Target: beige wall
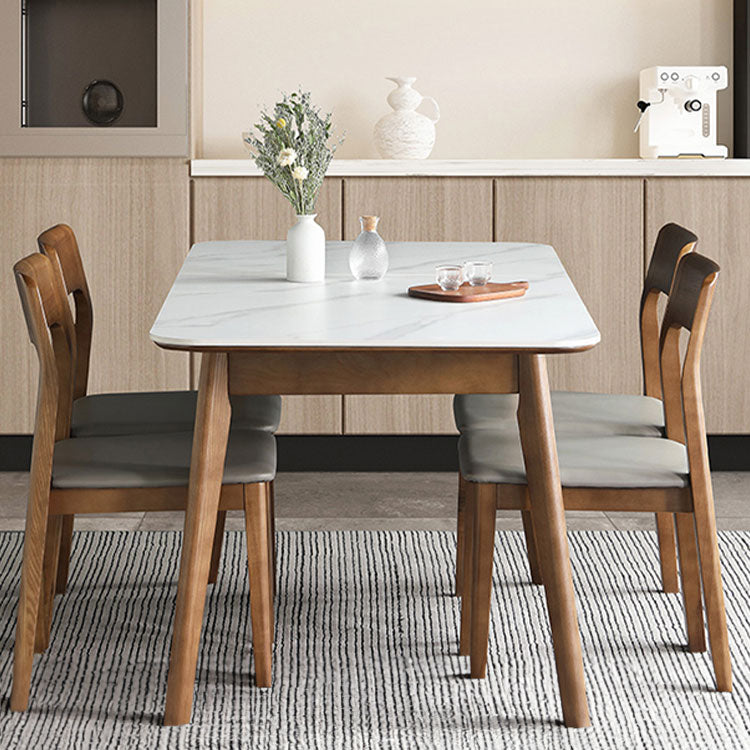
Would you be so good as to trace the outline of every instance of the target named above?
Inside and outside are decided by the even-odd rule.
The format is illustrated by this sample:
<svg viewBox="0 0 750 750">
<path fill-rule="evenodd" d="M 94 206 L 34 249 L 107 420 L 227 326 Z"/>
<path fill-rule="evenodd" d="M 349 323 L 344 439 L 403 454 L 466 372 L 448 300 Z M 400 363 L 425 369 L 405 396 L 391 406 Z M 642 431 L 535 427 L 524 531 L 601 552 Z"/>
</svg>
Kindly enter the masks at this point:
<svg viewBox="0 0 750 750">
<path fill-rule="evenodd" d="M 392 87 L 384 75 L 417 75 L 417 90 L 438 100 L 442 110 L 433 158 L 636 157 L 638 144 L 632 130 L 636 116 L 638 70 L 657 64 L 731 64 L 731 0 L 317 0 L 289 0 L 283 3 L 241 0 L 205 0 L 203 78 L 204 96 L 202 157 L 227 158 L 244 156 L 240 135 L 256 118 L 261 104 L 273 104 L 280 90 L 292 90 L 300 84 L 313 91 L 317 102 L 334 112 L 336 125 L 348 134 L 339 156 L 347 158 L 377 157 L 371 138 L 373 124 L 389 110 L 385 98 Z M 731 92 L 720 92 L 720 141 L 731 146 Z"/>
</svg>

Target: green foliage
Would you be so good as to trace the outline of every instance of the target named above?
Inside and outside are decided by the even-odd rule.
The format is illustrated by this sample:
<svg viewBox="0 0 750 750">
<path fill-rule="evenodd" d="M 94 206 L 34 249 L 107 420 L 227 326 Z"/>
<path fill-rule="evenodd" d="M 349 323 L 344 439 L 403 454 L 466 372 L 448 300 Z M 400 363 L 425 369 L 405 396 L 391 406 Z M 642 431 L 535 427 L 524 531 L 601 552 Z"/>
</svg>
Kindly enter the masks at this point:
<svg viewBox="0 0 750 750">
<path fill-rule="evenodd" d="M 298 215 L 314 213 L 317 197 L 330 162 L 343 137 L 332 143 L 331 122 L 331 113 L 321 114 L 320 109 L 311 104 L 311 93 L 301 90 L 290 95 L 284 94 L 282 100 L 275 105 L 271 114 L 264 110 L 251 132 L 243 134 L 243 140 L 249 145 L 254 162 L 291 203 Z"/>
</svg>

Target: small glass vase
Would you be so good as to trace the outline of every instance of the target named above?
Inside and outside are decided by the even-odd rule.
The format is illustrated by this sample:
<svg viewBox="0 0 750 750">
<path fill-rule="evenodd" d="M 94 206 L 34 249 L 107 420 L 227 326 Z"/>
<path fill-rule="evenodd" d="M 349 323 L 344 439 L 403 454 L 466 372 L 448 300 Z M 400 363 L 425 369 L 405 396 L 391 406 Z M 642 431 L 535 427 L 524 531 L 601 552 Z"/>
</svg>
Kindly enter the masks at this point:
<svg viewBox="0 0 750 750">
<path fill-rule="evenodd" d="M 379 219 L 377 216 L 361 216 L 360 220 L 362 231 L 354 242 L 349 257 L 349 264 L 352 275 L 358 280 L 381 280 L 387 272 L 389 261 L 385 243 L 376 230 Z"/>
</svg>

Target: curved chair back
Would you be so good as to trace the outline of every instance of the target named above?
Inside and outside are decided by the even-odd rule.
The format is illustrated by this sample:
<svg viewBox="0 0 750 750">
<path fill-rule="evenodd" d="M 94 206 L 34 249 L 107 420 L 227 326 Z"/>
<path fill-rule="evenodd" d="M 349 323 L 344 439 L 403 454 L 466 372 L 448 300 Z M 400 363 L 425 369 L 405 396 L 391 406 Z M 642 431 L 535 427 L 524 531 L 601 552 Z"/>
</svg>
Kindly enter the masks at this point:
<svg viewBox="0 0 750 750">
<path fill-rule="evenodd" d="M 708 459 L 700 379 L 700 360 L 708 317 L 719 272 L 719 266 L 709 258 L 693 252 L 680 261 L 664 317 L 660 339 L 660 354 L 667 437 L 687 444 L 691 473 L 698 464 L 708 466 Z M 688 331 L 689 335 L 683 356 L 681 352 L 680 341 L 683 331 Z"/>
<path fill-rule="evenodd" d="M 68 225 L 59 224 L 41 233 L 37 240 L 40 251 L 49 257 L 58 268 L 62 276 L 67 294 L 73 295 L 75 310 L 75 327 L 77 350 L 77 359 L 74 383 L 74 399 L 86 395 L 90 360 L 91 343 L 93 327 L 93 307 L 85 273 L 74 231 Z"/>
<path fill-rule="evenodd" d="M 14 267 L 14 272 L 31 342 L 35 346 L 39 360 L 39 386 L 34 444 L 36 453 L 39 435 L 50 439 L 50 450 L 54 442 L 69 436 L 76 357 L 76 335 L 69 304 L 59 274 L 48 257 L 35 253 L 17 262 Z"/>
<path fill-rule="evenodd" d="M 640 324 L 642 359 L 645 394 L 656 398 L 662 397 L 659 349 L 660 330 L 658 308 L 659 300 L 662 294 L 669 296 L 678 264 L 683 256 L 693 250 L 698 239 L 694 233 L 675 223 L 669 223 L 660 228 L 646 275 L 641 299 L 640 314 Z"/>
</svg>

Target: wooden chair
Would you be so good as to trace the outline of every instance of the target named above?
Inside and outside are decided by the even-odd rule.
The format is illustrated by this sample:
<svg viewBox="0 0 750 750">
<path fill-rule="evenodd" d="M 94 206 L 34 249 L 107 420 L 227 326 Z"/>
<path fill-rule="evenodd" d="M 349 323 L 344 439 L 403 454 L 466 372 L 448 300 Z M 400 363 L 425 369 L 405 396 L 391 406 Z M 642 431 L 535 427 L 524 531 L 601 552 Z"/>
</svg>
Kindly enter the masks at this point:
<svg viewBox="0 0 750 750">
<path fill-rule="evenodd" d="M 611 394 L 553 391 L 551 397 L 556 434 L 585 434 L 651 436 L 663 434 L 665 421 L 662 401 L 659 358 L 659 302 L 662 295 L 669 295 L 679 259 L 694 249 L 697 239 L 696 235 L 677 224 L 668 223 L 659 231 L 646 275 L 640 303 L 640 323 L 641 353 L 644 378 L 644 395 Z M 461 433 L 479 429 L 505 429 L 515 433 L 518 395 L 466 394 L 454 398 L 454 413 L 456 425 Z M 656 514 L 663 590 L 667 592 L 679 592 L 674 520 L 671 514 Z M 459 476 L 457 532 L 456 592 L 461 595 L 463 555 L 465 484 Z M 542 580 L 530 513 L 522 510 L 522 516 L 532 582 L 541 584 Z"/>
<path fill-rule="evenodd" d="M 689 650 L 706 650 L 701 589 L 702 583 L 716 684 L 720 691 L 731 691 L 731 668 L 701 391 L 699 365 L 705 330 L 719 267 L 707 258 L 695 253 L 686 255 L 679 264 L 661 328 L 659 352 L 666 421 L 666 436 L 618 436 L 580 433 L 558 437 L 559 468 L 566 510 L 637 511 L 675 514 Z M 535 508 L 528 503 L 523 452 L 518 431 L 476 430 L 462 434 L 459 441 L 460 471 L 467 484 L 466 529 L 462 610 L 462 652 L 470 652 L 472 677 L 484 677 L 486 669 L 496 508 L 528 510 L 534 523 Z M 543 577 L 550 557 L 541 545 L 538 552 Z M 680 334 L 689 331 L 684 357 L 680 349 Z"/>
<path fill-rule="evenodd" d="M 94 316 L 91 295 L 76 237 L 72 229 L 64 224 L 59 224 L 41 233 L 37 240 L 39 249 L 53 261 L 62 276 L 67 293 L 72 298 L 77 355 L 73 386 L 73 406 L 71 418 L 71 436 L 118 435 L 189 431 L 193 429 L 197 399 L 197 391 L 137 392 L 87 395 Z M 233 425 L 242 429 L 258 429 L 274 433 L 278 429 L 281 413 L 281 400 L 279 396 L 232 396 Z M 64 593 L 67 584 L 74 516 L 64 516 L 56 587 L 57 593 Z M 209 580 L 215 583 L 220 562 L 226 511 L 220 511 Z"/>
<path fill-rule="evenodd" d="M 14 656 L 11 710 L 24 710 L 28 705 L 33 654 L 46 650 L 49 640 L 63 518 L 74 514 L 185 509 L 192 448 L 192 431 L 181 432 L 69 437 L 77 361 L 75 329 L 63 284 L 50 258 L 37 253 L 16 263 L 14 271 L 30 336 L 39 358 L 39 383 Z M 271 504 L 270 485 L 275 475 L 276 448 L 274 435 L 264 430 L 231 429 L 219 509 L 245 509 L 256 684 L 270 685 L 273 629 Z M 209 554 L 201 562 L 208 577 L 210 562 Z"/>
</svg>

